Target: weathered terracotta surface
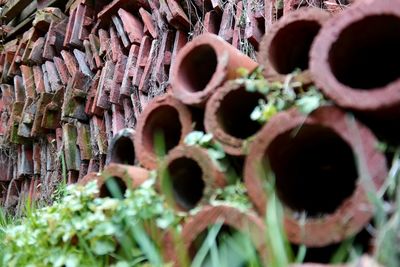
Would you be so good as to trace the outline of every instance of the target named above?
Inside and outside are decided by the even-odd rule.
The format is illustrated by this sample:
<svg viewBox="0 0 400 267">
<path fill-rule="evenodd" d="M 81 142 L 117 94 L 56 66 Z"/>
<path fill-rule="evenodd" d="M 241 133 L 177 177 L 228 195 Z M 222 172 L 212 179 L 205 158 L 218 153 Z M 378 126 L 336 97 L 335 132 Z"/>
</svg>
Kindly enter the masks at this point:
<svg viewBox="0 0 400 267">
<path fill-rule="evenodd" d="M 162 138 L 167 151 L 163 151 L 166 153 L 171 149 L 183 142 L 185 136 L 192 131 L 192 117 L 189 109 L 180 102 L 167 94 L 166 95 L 157 97 L 151 100 L 138 118 L 136 129 L 135 142 L 135 147 L 136 155 L 141 164 L 147 168 L 157 168 L 157 157 L 154 150 L 154 139 L 158 129 L 163 131 Z"/>
<path fill-rule="evenodd" d="M 387 173 L 385 157 L 376 147 L 377 141 L 369 129 L 348 117 L 345 113 L 334 107 L 323 107 L 306 117 L 296 110 L 292 110 L 278 114 L 269 121 L 259 133 L 250 147 L 250 151 L 245 163 L 244 177 L 249 197 L 261 214 L 265 214 L 269 194 L 262 189 L 270 167 L 275 174 L 277 189 L 277 194 L 286 207 L 285 226 L 288 237 L 291 242 L 298 244 L 305 244 L 311 247 L 319 247 L 338 242 L 357 233 L 369 222 L 373 214 L 373 205 L 368 201 L 367 192 L 378 190 L 382 185 Z M 307 216 L 305 222 L 296 218 L 303 209 L 313 216 Z M 303 186 L 310 186 L 315 187 L 314 191 L 309 191 Z M 351 162 L 355 158 L 360 161 L 356 164 Z M 357 171 L 361 171 L 358 176 Z M 305 195 L 301 197 L 303 191 Z"/>
<path fill-rule="evenodd" d="M 227 80 L 233 79 L 238 77 L 237 69 L 241 67 L 253 71 L 258 65 L 258 64 L 216 35 L 206 33 L 197 37 L 187 44 L 179 51 L 171 72 L 171 83 L 174 96 L 179 99 L 185 104 L 199 106 L 203 106 L 208 99 L 215 91 L 215 90 Z"/>
<path fill-rule="evenodd" d="M 400 3 L 396 1 L 362 1 L 345 10 L 338 16 L 334 17 L 324 25 L 314 42 L 310 56 L 310 70 L 316 83 L 326 95 L 338 105 L 344 108 L 349 108 L 357 111 L 392 114 L 399 114 L 400 96 L 398 89 L 400 85 L 399 58 L 400 57 L 398 47 L 400 40 L 396 34 L 400 28 Z M 383 31 L 380 29 L 388 29 Z"/>
<path fill-rule="evenodd" d="M 205 111 L 204 124 L 207 132 L 212 133 L 214 138 L 223 145 L 224 150 L 230 154 L 239 156 L 246 154 L 246 140 L 256 134 L 258 130 L 262 127 L 259 122 L 251 120 L 250 116 L 255 107 L 258 105 L 260 99 L 265 99 L 265 96 L 259 93 L 251 92 L 246 91 L 245 87 L 242 85 L 232 81 L 226 83 L 220 88 L 218 88 L 216 93 L 208 100 Z"/>
<path fill-rule="evenodd" d="M 234 207 L 226 205 L 220 205 L 216 206 L 205 206 L 197 213 L 189 218 L 185 224 L 183 225 L 182 234 L 184 244 L 189 251 L 195 253 L 195 251 L 190 251 L 193 247 L 193 243 L 200 234 L 205 231 L 211 226 L 216 224 L 221 223 L 243 233 L 249 235 L 263 262 L 266 263 L 267 252 L 265 242 L 265 229 L 263 220 L 256 215 L 250 212 L 244 212 Z M 169 254 L 171 259 L 176 259 L 176 255 L 172 250 Z"/>
<path fill-rule="evenodd" d="M 78 182 L 83 185 L 94 180 L 96 181 L 100 191 L 99 193 L 99 197 L 112 197 L 109 193 L 105 188 L 105 182 L 112 177 L 118 178 L 116 179 L 118 184 L 121 180 L 123 184 L 118 186 L 122 187 L 129 188 L 133 189 L 141 185 L 145 181 L 149 178 L 149 171 L 138 167 L 126 165 L 121 164 L 111 163 L 100 173 L 89 173 Z"/>
<path fill-rule="evenodd" d="M 228 183 L 224 173 L 215 165 L 205 149 L 195 146 L 180 145 L 169 152 L 166 157 L 159 172 L 160 186 L 163 193 L 168 196 L 174 196 L 170 200 L 175 207 L 180 210 L 190 210 L 202 203 L 207 203 L 211 195 L 216 188 L 223 187 Z"/>
<path fill-rule="evenodd" d="M 264 73 L 266 76 L 285 75 L 290 73 L 299 68 L 302 70 L 308 69 L 309 56 L 309 52 L 313 41 L 322 26 L 330 17 L 329 13 L 323 10 L 315 8 L 304 8 L 289 13 L 278 21 L 274 23 L 264 36 L 260 45 L 260 52 L 258 55 L 258 60 L 265 68 Z"/>
</svg>

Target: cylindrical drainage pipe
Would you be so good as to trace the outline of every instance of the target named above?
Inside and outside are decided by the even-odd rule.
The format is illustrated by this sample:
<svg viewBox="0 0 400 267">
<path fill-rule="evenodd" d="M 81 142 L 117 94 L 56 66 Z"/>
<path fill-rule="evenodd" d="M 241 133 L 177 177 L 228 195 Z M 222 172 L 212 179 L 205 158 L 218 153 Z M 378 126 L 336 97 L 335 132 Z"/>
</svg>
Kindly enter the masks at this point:
<svg viewBox="0 0 400 267">
<path fill-rule="evenodd" d="M 214 34 L 206 33 L 197 37 L 183 47 L 177 55 L 176 61 L 171 70 L 171 83 L 174 96 L 181 100 L 184 104 L 199 106 L 203 106 L 207 100 L 214 92 L 221 85 L 227 80 L 234 79 L 238 77 L 237 69 L 241 67 L 253 71 L 258 65 L 258 64 L 221 38 Z"/>
<path fill-rule="evenodd" d="M 315 8 L 301 8 L 301 9 L 291 12 L 284 16 L 271 27 L 264 37 L 260 45 L 260 52 L 258 56 L 258 60 L 265 68 L 264 73 L 267 77 L 279 75 L 285 75 L 291 73 L 297 69 L 304 71 L 308 69 L 309 61 L 309 54 L 312 43 L 323 25 L 329 18 L 330 14 L 323 10 Z"/>
<path fill-rule="evenodd" d="M 265 228 L 263 220 L 256 215 L 249 211 L 242 211 L 234 207 L 226 205 L 220 205 L 216 206 L 205 206 L 197 213 L 188 219 L 184 225 L 182 231 L 183 242 L 190 254 L 195 254 L 195 249 L 194 244 L 196 240 L 203 232 L 207 231 L 209 227 L 217 224 L 221 224 L 248 236 L 257 251 L 261 261 L 267 266 L 267 253 L 265 241 Z"/>
<path fill-rule="evenodd" d="M 168 94 L 166 95 L 154 98 L 146 107 L 141 114 L 138 119 L 134 141 L 136 156 L 142 165 L 149 169 L 153 169 L 157 168 L 157 149 L 161 149 L 156 147 L 155 138 L 157 138 L 157 133 L 160 133 L 160 140 L 164 145 L 166 151 L 162 152 L 166 154 L 172 149 L 184 141 L 185 136 L 193 130 L 193 124 L 191 112 L 187 107 L 178 100 L 177 100 Z"/>
<path fill-rule="evenodd" d="M 400 114 L 400 49 L 400 1 L 365 1 L 346 9 L 339 15 L 334 17 L 325 24 L 314 41 L 310 55 L 310 71 L 318 87 L 322 89 L 324 93 L 336 103 L 342 107 L 364 112 Z"/>
<path fill-rule="evenodd" d="M 212 161 L 208 154 L 207 150 L 196 146 L 191 146 L 181 145 L 170 151 L 166 157 L 161 170 L 159 173 L 161 191 L 167 196 L 167 198 L 177 209 L 187 211 L 193 209 L 201 203 L 207 203 L 210 196 L 216 188 L 222 187 L 226 185 L 226 179 L 225 175 Z"/>
<path fill-rule="evenodd" d="M 109 163 L 117 163 L 121 164 L 134 165 L 136 159 L 134 145 L 134 140 L 135 130 L 128 128 L 124 128 L 117 133 L 113 138 L 109 146 L 109 150 L 108 150 L 106 162 Z"/>
<path fill-rule="evenodd" d="M 262 126 L 259 122 L 251 120 L 250 115 L 258 104 L 260 99 L 265 99 L 265 96 L 260 93 L 254 92 L 248 92 L 244 86 L 233 81 L 231 81 L 224 84 L 209 100 L 206 106 L 204 123 L 207 132 L 212 133 L 215 139 L 216 140 L 221 143 L 225 151 L 232 155 L 244 155 L 246 152 L 244 148 L 244 144 L 247 139 L 255 134 L 260 130 Z"/>
<path fill-rule="evenodd" d="M 368 128 L 347 117 L 345 113 L 334 107 L 322 107 L 307 117 L 294 109 L 278 114 L 267 123 L 250 146 L 250 151 L 245 163 L 245 182 L 250 198 L 260 213 L 265 215 L 268 193 L 263 189 L 267 178 L 274 174 L 277 195 L 285 207 L 285 226 L 289 240 L 296 244 L 304 244 L 310 247 L 321 247 L 338 242 L 360 231 L 370 220 L 373 215 L 373 207 L 367 196 L 367 192 L 374 192 L 381 187 L 387 173 L 386 161 L 384 156 L 377 148 L 377 140 Z M 305 223 L 298 217 L 303 211 L 306 215 Z"/>
<path fill-rule="evenodd" d="M 111 178 L 122 196 L 124 196 L 126 190 L 136 188 L 149 178 L 150 174 L 148 170 L 134 166 L 112 163 L 105 167 L 105 168 L 101 174 L 93 173 L 88 174 L 79 181 L 79 184 L 85 185 L 89 182 L 95 180 L 99 188 L 99 192 L 98 197 L 102 198 L 107 197 L 117 197 L 110 188 L 110 182 Z"/>
</svg>

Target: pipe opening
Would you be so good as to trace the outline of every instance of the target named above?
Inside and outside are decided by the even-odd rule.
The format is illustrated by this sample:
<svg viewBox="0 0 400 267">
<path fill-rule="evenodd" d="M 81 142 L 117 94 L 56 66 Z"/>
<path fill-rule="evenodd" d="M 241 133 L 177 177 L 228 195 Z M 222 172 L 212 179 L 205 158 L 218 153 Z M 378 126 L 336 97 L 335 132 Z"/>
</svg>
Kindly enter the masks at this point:
<svg viewBox="0 0 400 267">
<path fill-rule="evenodd" d="M 178 75 L 179 75 L 179 83 L 183 85 L 183 88 L 188 91 L 193 93 L 201 91 L 207 86 L 216 70 L 218 62 L 216 53 L 213 47 L 209 45 L 201 45 L 192 49 L 185 57 L 182 61 Z"/>
<path fill-rule="evenodd" d="M 189 255 L 193 260 L 196 254 L 204 243 L 207 237 L 210 233 L 210 231 L 215 231 L 219 230 L 215 238 L 216 248 L 213 252 L 217 252 L 220 260 L 224 261 L 223 266 L 234 266 L 238 267 L 245 266 L 249 266 L 258 263 L 256 266 L 262 266 L 259 254 L 248 233 L 236 229 L 226 224 L 221 225 L 210 225 L 209 228 L 201 232 L 193 242 L 189 248 Z M 214 266 L 210 250 L 202 262 L 202 266 Z"/>
<path fill-rule="evenodd" d="M 288 74 L 299 68 L 302 70 L 308 69 L 309 57 L 309 52 L 313 41 L 322 26 L 316 21 L 310 21 L 300 20 L 291 23 L 279 30 L 271 42 L 269 52 L 270 63 L 279 74 Z"/>
<path fill-rule="evenodd" d="M 169 164 L 168 169 L 172 190 L 173 196 L 178 205 L 185 209 L 189 210 L 194 208 L 202 198 L 205 186 L 203 179 L 203 171 L 196 161 L 189 158 L 183 157 L 174 160 Z"/>
<path fill-rule="evenodd" d="M 166 106 L 161 106 L 151 112 L 148 117 L 145 123 L 143 131 L 143 141 L 144 147 L 149 153 L 155 154 L 156 150 L 161 148 L 156 146 L 156 145 L 160 146 L 159 142 L 164 145 L 166 150 L 162 153 L 166 153 L 170 150 L 175 147 L 179 144 L 182 133 L 182 127 L 178 111 L 174 107 L 164 105 Z M 154 140 L 158 138 L 157 132 L 161 134 L 160 139 L 162 140 Z"/>
<path fill-rule="evenodd" d="M 118 163 L 123 164 L 134 165 L 135 163 L 135 156 L 134 145 L 131 139 L 123 136 L 119 138 L 119 139 L 115 141 L 114 146 L 111 152 L 111 159 L 110 163 Z"/>
<path fill-rule="evenodd" d="M 116 177 L 114 176 L 107 179 L 106 180 L 101 186 L 99 192 L 99 197 L 102 198 L 107 198 L 105 197 L 113 198 L 117 198 L 121 199 L 125 198 L 125 193 L 127 189 L 127 185 L 120 177 Z"/>
<path fill-rule="evenodd" d="M 343 30 L 329 51 L 329 64 L 333 74 L 339 82 L 356 90 L 365 90 L 382 87 L 400 78 L 400 34 L 400 18 L 392 15 L 374 15 L 355 22 L 351 24 Z"/>
<path fill-rule="evenodd" d="M 262 94 L 250 92 L 246 91 L 244 87 L 240 88 L 241 89 L 231 91 L 223 98 L 217 111 L 216 112 L 218 122 L 222 129 L 228 134 L 237 138 L 245 139 L 255 134 L 262 126 L 261 124 L 256 121 L 253 121 L 250 116 L 254 109 L 258 104 L 259 100 L 265 98 Z"/>
<path fill-rule="evenodd" d="M 282 202 L 294 211 L 302 212 L 305 211 L 308 217 L 318 216 L 332 213 L 340 206 L 342 202 L 352 194 L 355 188 L 358 175 L 354 156 L 352 150 L 348 144 L 332 130 L 323 126 L 311 125 L 303 125 L 299 131 L 297 128 L 282 134 L 273 140 L 265 154 L 265 159 L 269 159 L 270 165 L 276 177 L 276 187 L 277 193 Z"/>
</svg>

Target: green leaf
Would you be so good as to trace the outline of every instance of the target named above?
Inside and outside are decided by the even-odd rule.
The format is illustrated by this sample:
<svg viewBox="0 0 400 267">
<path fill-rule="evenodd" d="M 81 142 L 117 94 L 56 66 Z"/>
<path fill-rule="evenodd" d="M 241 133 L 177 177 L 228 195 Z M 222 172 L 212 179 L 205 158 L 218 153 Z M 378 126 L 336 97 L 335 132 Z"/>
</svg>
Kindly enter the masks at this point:
<svg viewBox="0 0 400 267">
<path fill-rule="evenodd" d="M 216 150 L 212 148 L 208 148 L 210 149 L 207 149 L 208 154 L 210 158 L 217 160 L 223 159 L 225 156 L 225 152 L 220 150 Z"/>
<path fill-rule="evenodd" d="M 296 105 L 301 113 L 305 114 L 309 114 L 315 110 L 320 106 L 321 102 L 321 100 L 319 96 L 307 96 L 296 100 Z"/>
<path fill-rule="evenodd" d="M 198 144 L 201 139 L 204 135 L 204 133 L 200 131 L 192 131 L 185 137 L 184 142 L 187 145 L 192 146 Z"/>
<path fill-rule="evenodd" d="M 258 106 L 256 106 L 253 111 L 250 115 L 251 120 L 256 121 L 260 121 L 258 120 L 262 119 L 263 112 L 262 107 Z"/>
<path fill-rule="evenodd" d="M 106 255 L 114 251 L 116 247 L 116 245 L 114 241 L 110 239 L 97 239 L 99 240 L 94 240 L 91 244 L 91 248 L 96 255 Z"/>
<path fill-rule="evenodd" d="M 262 115 L 263 121 L 269 121 L 272 117 L 278 113 L 278 111 L 276 107 L 271 103 L 269 103 L 265 106 L 264 107 L 263 113 Z"/>
<path fill-rule="evenodd" d="M 243 77 L 248 77 L 249 73 L 249 70 L 243 67 L 239 67 L 236 71 L 238 75 L 238 76 Z"/>
<path fill-rule="evenodd" d="M 256 92 L 257 87 L 256 86 L 255 82 L 252 80 L 247 80 L 246 79 L 245 84 L 246 91 L 251 92 Z"/>
<path fill-rule="evenodd" d="M 206 145 L 211 143 L 213 136 L 212 134 L 208 133 L 206 134 L 205 134 L 200 138 L 199 143 L 201 146 Z"/>
</svg>

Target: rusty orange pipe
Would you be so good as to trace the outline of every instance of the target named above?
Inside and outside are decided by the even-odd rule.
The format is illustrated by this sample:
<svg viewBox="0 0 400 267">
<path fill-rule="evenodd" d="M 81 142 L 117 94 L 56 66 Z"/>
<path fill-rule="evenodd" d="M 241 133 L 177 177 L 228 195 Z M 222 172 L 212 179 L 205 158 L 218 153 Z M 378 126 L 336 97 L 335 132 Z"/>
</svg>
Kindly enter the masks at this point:
<svg viewBox="0 0 400 267">
<path fill-rule="evenodd" d="M 157 97 L 153 99 L 148 104 L 139 117 L 136 128 L 136 133 L 134 141 L 136 156 L 142 165 L 149 169 L 153 169 L 157 168 L 156 144 L 154 143 L 157 132 L 161 134 L 162 141 L 165 145 L 166 153 L 181 143 L 183 143 L 185 136 L 193 130 L 192 114 L 188 108 L 178 100 L 177 100 L 168 94 L 166 95 Z"/>
<path fill-rule="evenodd" d="M 186 211 L 190 210 L 203 203 L 208 203 L 210 196 L 216 188 L 224 187 L 227 183 L 225 175 L 212 161 L 208 154 L 207 150 L 196 146 L 192 146 L 180 145 L 169 152 L 164 161 L 163 167 L 159 173 L 160 177 L 160 186 L 162 193 L 168 196 L 173 196 L 170 200 L 177 209 Z"/>
<path fill-rule="evenodd" d="M 398 33 L 400 29 L 400 1 L 360 1 L 325 23 L 315 40 L 310 53 L 310 71 L 318 87 L 339 106 L 362 112 L 398 117 L 400 113 L 400 96 L 399 92 L 400 82 L 400 37 Z"/>
<path fill-rule="evenodd" d="M 206 33 L 197 37 L 187 44 L 178 52 L 176 61 L 171 70 L 171 83 L 174 96 L 179 99 L 185 104 L 197 106 L 203 106 L 207 100 L 215 91 L 219 87 L 227 80 L 238 78 L 237 68 L 247 68 L 250 72 L 256 68 L 258 64 L 221 38 L 214 34 Z"/>
<path fill-rule="evenodd" d="M 285 226 L 288 238 L 292 242 L 296 244 L 304 244 L 310 247 L 321 247 L 338 242 L 359 232 L 371 219 L 373 215 L 373 207 L 367 196 L 368 192 L 375 192 L 380 189 L 387 174 L 387 170 L 385 156 L 376 148 L 377 140 L 369 129 L 359 123 L 348 118 L 344 112 L 334 107 L 323 107 L 308 116 L 303 115 L 294 109 L 278 114 L 269 121 L 259 133 L 250 147 L 249 155 L 246 160 L 244 174 L 246 187 L 250 198 L 259 212 L 264 215 L 266 211 L 268 194 L 264 189 L 264 184 L 271 171 L 275 177 L 276 194 L 286 208 L 285 219 Z M 304 212 L 306 217 L 304 226 L 298 215 Z"/>
</svg>

